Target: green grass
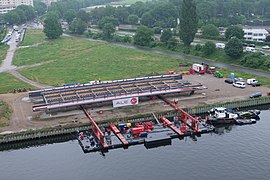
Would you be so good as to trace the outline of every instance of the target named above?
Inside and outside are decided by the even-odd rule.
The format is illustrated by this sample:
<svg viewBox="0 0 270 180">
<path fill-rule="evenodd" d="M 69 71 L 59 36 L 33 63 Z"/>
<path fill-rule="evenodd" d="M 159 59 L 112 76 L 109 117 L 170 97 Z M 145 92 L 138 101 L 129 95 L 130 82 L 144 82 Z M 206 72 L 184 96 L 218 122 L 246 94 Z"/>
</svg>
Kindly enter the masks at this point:
<svg viewBox="0 0 270 180">
<path fill-rule="evenodd" d="M 33 45 L 39 43 L 40 43 L 44 41 L 46 37 L 44 33 L 40 30 L 31 29 L 27 29 L 26 32 L 25 36 L 22 43 L 19 45 L 24 46 Z"/>
<path fill-rule="evenodd" d="M 49 62 L 40 66 L 29 69 L 25 69 L 20 71 L 23 75 L 33 80 L 49 85 L 60 85 L 72 82 L 79 82 L 84 83 L 93 80 L 108 80 L 129 78 L 154 74 L 166 74 L 168 70 L 180 71 L 178 68 L 178 63 L 187 61 L 176 58 L 158 54 L 109 45 L 110 44 L 94 42 L 72 38 L 62 37 L 60 39 L 43 44 L 38 47 L 34 47 L 19 49 L 16 54 L 15 63 L 17 65 L 27 65 L 42 62 Z M 186 69 L 181 69 L 181 71 L 188 70 Z"/>
<path fill-rule="evenodd" d="M 12 113 L 12 111 L 6 103 L 2 101 L 0 101 L 0 127 L 8 126 L 9 124 L 9 120 Z"/>
<path fill-rule="evenodd" d="M 9 47 L 10 46 L 4 45 L 0 45 L 0 65 L 5 58 L 7 53 L 7 51 Z"/>
<path fill-rule="evenodd" d="M 12 89 L 26 88 L 30 88 L 34 89 L 33 87 L 17 79 L 11 75 L 6 73 L 0 73 L 0 92 L 1 94 L 4 93 L 12 92 L 14 90 Z"/>
</svg>

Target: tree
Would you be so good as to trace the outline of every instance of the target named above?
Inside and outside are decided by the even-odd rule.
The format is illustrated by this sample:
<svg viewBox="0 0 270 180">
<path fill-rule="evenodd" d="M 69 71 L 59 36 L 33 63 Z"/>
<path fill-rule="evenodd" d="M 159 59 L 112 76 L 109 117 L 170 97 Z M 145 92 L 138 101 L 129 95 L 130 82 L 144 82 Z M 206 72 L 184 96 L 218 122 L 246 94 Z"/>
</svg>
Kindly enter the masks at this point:
<svg viewBox="0 0 270 180">
<path fill-rule="evenodd" d="M 119 7 L 117 8 L 116 8 L 114 16 L 115 17 L 118 19 L 119 23 L 123 24 L 127 23 L 129 14 L 128 10 L 124 7 Z"/>
<path fill-rule="evenodd" d="M 31 6 L 24 5 L 20 5 L 14 10 L 18 11 L 19 10 L 23 11 L 25 16 L 27 20 L 31 20 L 31 19 L 35 18 L 35 12 L 33 7 Z"/>
<path fill-rule="evenodd" d="M 44 22 L 45 23 L 43 32 L 44 32 L 46 36 L 50 39 L 56 39 L 60 37 L 62 35 L 63 31 L 60 23 L 58 19 L 56 14 L 52 13 L 49 13 L 46 18 Z"/>
<path fill-rule="evenodd" d="M 225 47 L 225 53 L 229 56 L 233 58 L 237 58 L 241 56 L 243 53 L 243 48 L 242 41 L 240 39 L 236 38 L 231 38 L 228 42 Z"/>
<path fill-rule="evenodd" d="M 214 25 L 213 24 L 209 24 L 202 27 L 202 35 L 205 37 L 217 37 L 219 36 L 219 32 L 218 28 Z"/>
<path fill-rule="evenodd" d="M 81 19 L 83 21 L 87 23 L 90 19 L 90 15 L 83 10 L 80 10 L 77 14 L 77 16 L 76 14 L 77 19 Z"/>
<path fill-rule="evenodd" d="M 152 29 L 149 28 L 145 26 L 139 26 L 136 31 L 134 38 L 134 44 L 142 46 L 149 46 L 151 41 L 152 41 L 152 37 L 153 33 Z"/>
<path fill-rule="evenodd" d="M 204 46 L 203 45 L 203 49 L 202 49 L 204 54 L 206 55 L 210 55 L 214 53 L 216 49 L 215 44 L 212 42 L 206 42 Z"/>
<path fill-rule="evenodd" d="M 108 23 L 104 24 L 104 25 L 102 29 L 103 32 L 102 33 L 103 38 L 106 39 L 111 39 L 112 37 L 112 35 L 115 31 L 115 26 L 111 23 Z"/>
<path fill-rule="evenodd" d="M 76 14 L 74 10 L 69 10 L 64 13 L 64 18 L 68 23 L 69 25 L 71 23 L 76 16 Z"/>
<path fill-rule="evenodd" d="M 18 24 L 20 21 L 20 17 L 16 11 L 14 10 L 10 11 L 8 13 L 4 14 L 4 18 L 5 22 L 6 22 L 12 25 L 14 24 Z"/>
<path fill-rule="evenodd" d="M 37 15 L 41 16 L 41 15 L 45 14 L 47 9 L 47 5 L 44 3 L 37 0 L 34 0 L 34 8 L 37 13 Z"/>
<path fill-rule="evenodd" d="M 171 39 L 173 35 L 172 34 L 171 30 L 167 29 L 165 29 L 162 33 L 160 39 L 161 42 L 167 43 L 169 39 Z"/>
<path fill-rule="evenodd" d="M 139 19 L 140 18 L 136 15 L 132 14 L 133 15 L 129 15 L 128 18 L 128 23 L 134 25 L 138 23 Z"/>
<path fill-rule="evenodd" d="M 197 26 L 198 20 L 196 12 L 196 6 L 194 1 L 192 0 L 183 0 L 183 1 L 180 13 L 180 29 L 179 34 L 180 32 L 180 38 L 184 43 L 185 46 L 189 47 L 191 43 L 192 42 L 193 42 L 195 35 L 197 31 Z"/>
<path fill-rule="evenodd" d="M 229 38 L 235 37 L 239 39 L 243 39 L 244 35 L 244 31 L 243 30 L 240 26 L 235 25 L 233 26 L 228 27 L 226 31 L 225 32 L 225 38 L 227 39 L 231 39 Z"/>
<path fill-rule="evenodd" d="M 114 27 L 118 25 L 119 25 L 118 20 L 115 18 L 110 16 L 106 16 L 104 17 L 99 21 L 98 22 L 98 27 L 101 29 L 103 29 L 104 25 L 108 23 L 114 24 L 113 25 Z"/>
<path fill-rule="evenodd" d="M 146 26 L 149 27 L 153 27 L 153 26 L 155 22 L 155 20 L 153 16 L 150 12 L 147 12 L 143 14 L 141 20 L 141 24 Z"/>
<path fill-rule="evenodd" d="M 77 34 L 83 34 L 85 31 L 87 27 L 87 24 L 83 21 L 80 19 L 75 19 L 75 21 L 74 19 L 69 27 L 70 31 Z"/>
<path fill-rule="evenodd" d="M 270 36 L 267 36 L 265 40 L 265 42 L 270 42 Z"/>
</svg>

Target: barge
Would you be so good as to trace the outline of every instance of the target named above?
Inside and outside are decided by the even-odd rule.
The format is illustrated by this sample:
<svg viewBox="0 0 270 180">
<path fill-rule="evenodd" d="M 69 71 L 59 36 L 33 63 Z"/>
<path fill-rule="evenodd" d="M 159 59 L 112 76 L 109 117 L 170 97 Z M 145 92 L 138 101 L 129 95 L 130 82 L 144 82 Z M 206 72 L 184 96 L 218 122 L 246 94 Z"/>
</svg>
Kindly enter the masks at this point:
<svg viewBox="0 0 270 180">
<path fill-rule="evenodd" d="M 154 121 L 150 121 L 137 123 L 130 123 L 115 125 L 110 125 L 109 127 L 105 127 L 101 128 L 104 134 L 104 138 L 105 142 L 108 146 L 104 147 L 96 137 L 93 131 L 84 131 L 78 132 L 77 137 L 79 143 L 84 153 L 96 152 L 100 151 L 102 152 L 106 152 L 110 149 L 124 148 L 128 148 L 129 146 L 143 144 L 147 149 L 170 145 L 172 144 L 172 139 L 178 138 L 180 139 L 184 139 L 184 137 L 192 137 L 193 140 L 205 133 L 209 133 L 214 131 L 214 126 L 208 124 L 203 121 L 199 124 L 200 132 L 193 132 L 192 130 L 183 128 L 183 123 L 179 122 L 176 117 L 172 120 L 168 120 L 172 123 L 169 127 L 166 121 L 161 124 Z M 172 129 L 175 128 L 179 130 L 179 134 Z M 111 128 L 115 127 L 116 129 Z"/>
</svg>

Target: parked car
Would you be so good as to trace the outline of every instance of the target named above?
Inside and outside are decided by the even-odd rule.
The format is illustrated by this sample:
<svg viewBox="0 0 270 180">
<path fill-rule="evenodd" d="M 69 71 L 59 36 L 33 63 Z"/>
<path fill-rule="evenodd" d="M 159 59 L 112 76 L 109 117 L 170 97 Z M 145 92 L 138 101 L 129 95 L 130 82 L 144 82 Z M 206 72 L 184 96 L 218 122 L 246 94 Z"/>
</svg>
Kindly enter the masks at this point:
<svg viewBox="0 0 270 180">
<path fill-rule="evenodd" d="M 242 88 L 245 88 L 246 86 L 245 82 L 239 81 L 235 82 L 233 84 L 234 87 Z"/>
<path fill-rule="evenodd" d="M 248 97 L 253 98 L 257 98 L 262 96 L 262 93 L 260 92 L 257 92 L 253 93 Z"/>
<path fill-rule="evenodd" d="M 256 52 L 256 49 L 253 47 L 246 47 L 246 52 L 248 52 L 252 53 Z"/>
<path fill-rule="evenodd" d="M 233 84 L 234 80 L 230 78 L 229 79 L 225 79 L 225 81 L 224 82 L 229 84 Z"/>
<path fill-rule="evenodd" d="M 262 49 L 265 50 L 270 50 L 270 47 L 268 46 L 263 46 Z"/>
<path fill-rule="evenodd" d="M 244 79 L 242 78 L 234 78 L 234 80 L 233 78 L 234 82 L 239 82 L 237 81 L 244 82 Z"/>
</svg>

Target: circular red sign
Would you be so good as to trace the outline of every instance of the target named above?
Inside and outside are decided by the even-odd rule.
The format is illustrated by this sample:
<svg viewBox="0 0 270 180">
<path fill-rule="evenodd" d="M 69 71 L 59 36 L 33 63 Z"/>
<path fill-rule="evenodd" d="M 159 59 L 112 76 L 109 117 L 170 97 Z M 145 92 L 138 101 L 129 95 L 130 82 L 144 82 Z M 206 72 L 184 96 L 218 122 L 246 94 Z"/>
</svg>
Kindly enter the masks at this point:
<svg viewBox="0 0 270 180">
<path fill-rule="evenodd" d="M 137 104 L 137 99 L 136 98 L 132 98 L 131 100 L 131 104 L 134 104 L 132 105 Z"/>
</svg>

